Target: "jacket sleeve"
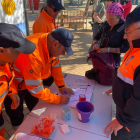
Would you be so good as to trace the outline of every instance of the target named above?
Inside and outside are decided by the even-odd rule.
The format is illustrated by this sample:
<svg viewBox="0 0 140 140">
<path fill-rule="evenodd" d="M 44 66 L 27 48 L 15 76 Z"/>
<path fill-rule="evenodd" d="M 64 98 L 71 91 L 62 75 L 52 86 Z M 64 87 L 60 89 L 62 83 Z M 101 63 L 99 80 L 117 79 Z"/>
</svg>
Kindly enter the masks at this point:
<svg viewBox="0 0 140 140">
<path fill-rule="evenodd" d="M 41 77 L 41 73 L 42 67 L 41 62 L 39 63 L 34 63 L 34 65 L 32 64 L 31 66 L 29 62 L 26 66 L 24 66 L 23 76 L 24 74 L 25 85 L 29 92 L 34 96 L 46 102 L 52 103 L 59 104 L 60 100 L 60 96 L 58 95 L 52 94 L 48 88 L 44 88 L 43 85 L 43 83 Z"/>
<path fill-rule="evenodd" d="M 125 40 L 123 37 L 124 36 L 124 31 L 122 31 L 123 33 L 122 39 L 123 38 L 122 42 L 122 47 L 120 49 L 120 53 L 126 53 L 130 47 L 128 42 L 126 38 Z"/>
<path fill-rule="evenodd" d="M 118 112 L 116 117 L 119 123 L 125 127 L 129 128 L 131 132 L 131 126 L 133 126 L 137 124 L 139 121 L 140 123 L 140 110 L 139 112 L 140 106 L 140 72 L 139 72 L 136 77 L 134 81 L 134 86 L 133 84 L 134 92 L 133 92 L 131 97 L 126 103 L 126 105 L 124 109 L 123 110 L 119 110 L 119 112 Z"/>
<path fill-rule="evenodd" d="M 17 88 L 15 85 L 14 80 L 13 80 L 10 85 L 9 88 L 9 90 L 8 95 L 15 94 L 17 94 L 18 93 Z"/>
<path fill-rule="evenodd" d="M 105 27 L 105 21 L 99 29 L 97 33 L 93 39 L 94 40 L 98 40 L 98 42 L 101 38 L 103 31 L 104 25 Z"/>
<path fill-rule="evenodd" d="M 60 88 L 65 88 L 65 84 L 63 78 L 64 80 L 64 77 L 62 73 L 61 65 L 60 64 L 58 56 L 56 60 L 56 61 L 53 62 L 52 67 L 52 76 L 54 77 L 54 81 L 55 83 L 58 87 L 58 88 L 62 89 Z"/>
</svg>

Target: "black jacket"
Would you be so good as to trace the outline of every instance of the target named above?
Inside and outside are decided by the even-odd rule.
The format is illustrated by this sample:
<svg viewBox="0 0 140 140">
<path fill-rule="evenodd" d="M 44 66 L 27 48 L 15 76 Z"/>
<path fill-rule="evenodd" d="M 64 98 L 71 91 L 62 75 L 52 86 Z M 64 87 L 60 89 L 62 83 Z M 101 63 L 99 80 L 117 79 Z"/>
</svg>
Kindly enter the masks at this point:
<svg viewBox="0 0 140 140">
<path fill-rule="evenodd" d="M 102 48 L 106 47 L 115 48 L 120 48 L 120 52 L 123 53 L 125 53 L 129 48 L 129 44 L 127 40 L 123 38 L 124 34 L 124 30 L 120 32 L 117 32 L 117 31 L 124 23 L 124 22 L 121 18 L 119 22 L 119 23 L 113 27 L 113 28 L 110 32 L 110 26 L 107 22 L 107 21 L 103 23 L 102 27 L 100 28 L 98 32 L 95 36 L 94 39 L 99 41 L 99 39 L 101 43 L 100 47 Z M 116 64 L 120 65 L 121 60 L 120 55 L 121 54 L 113 53 L 114 61 L 115 59 Z M 105 40 L 105 43 L 103 40 L 105 39 L 103 38 L 107 38 L 108 40 L 108 44 Z"/>
<path fill-rule="evenodd" d="M 116 105 L 116 117 L 120 124 L 124 126 L 124 127 L 128 127 L 130 130 L 131 133 L 132 131 L 133 133 L 134 129 L 138 129 L 139 133 L 140 131 L 140 65 L 139 65 L 134 69 L 133 80 L 134 81 L 133 85 L 131 85 L 127 83 L 122 80 L 117 76 L 115 76 L 113 84 L 113 99 Z M 136 40 L 135 39 L 135 43 L 133 43 L 133 48 L 138 48 L 136 49 L 140 50 L 140 39 Z M 128 63 L 129 67 L 133 67 L 132 64 L 130 66 Z M 135 53 L 132 54 L 135 56 Z M 136 127 L 139 126 L 139 129 Z M 140 60 L 140 55 L 139 58 Z M 128 72 L 129 74 L 129 71 Z"/>
</svg>

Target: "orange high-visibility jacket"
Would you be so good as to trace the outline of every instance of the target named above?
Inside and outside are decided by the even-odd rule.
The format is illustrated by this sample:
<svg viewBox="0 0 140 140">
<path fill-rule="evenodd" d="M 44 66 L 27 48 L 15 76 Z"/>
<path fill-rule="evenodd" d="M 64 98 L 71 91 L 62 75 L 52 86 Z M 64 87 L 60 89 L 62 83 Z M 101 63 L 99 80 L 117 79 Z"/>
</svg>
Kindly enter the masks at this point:
<svg viewBox="0 0 140 140">
<path fill-rule="evenodd" d="M 139 62 L 140 56 L 139 58 L 140 54 L 140 49 L 131 47 L 130 48 L 125 54 L 121 65 L 119 69 L 118 70 L 117 76 L 125 82 L 131 85 L 135 84 L 134 83 L 134 73 L 136 68 L 140 65 L 140 60 Z"/>
<path fill-rule="evenodd" d="M 133 46 L 131 46 L 129 50 L 125 53 L 122 63 L 119 68 L 117 74 L 118 75 L 114 77 L 113 84 L 113 92 L 112 96 L 114 101 L 116 105 L 117 110 L 116 114 L 116 118 L 120 124 L 124 127 L 126 127 L 128 131 L 133 131 L 133 128 L 139 124 L 140 124 L 140 110 L 139 112 L 140 106 L 140 39 L 136 40 L 133 40 Z"/>
<path fill-rule="evenodd" d="M 10 65 L 7 63 L 8 64 L 0 65 L 0 112 L 1 114 L 3 102 L 7 94 L 9 93 L 9 95 L 15 93 L 17 93 L 16 87 L 15 86 L 13 82 L 12 83 L 14 76 L 13 70 L 12 70 Z"/>
<path fill-rule="evenodd" d="M 49 53 L 47 47 L 47 39 L 48 33 L 44 34 L 40 33 L 36 34 L 34 34 L 27 37 L 27 39 L 36 44 L 36 48 L 34 52 L 33 53 L 28 55 L 22 54 L 20 54 L 17 60 L 14 64 L 13 67 L 14 67 L 15 77 L 14 81 L 18 87 L 19 90 L 28 89 L 29 92 L 34 96 L 44 101 L 57 104 L 60 102 L 60 96 L 52 94 L 49 89 L 45 88 L 44 90 L 43 86 L 42 79 L 45 79 L 52 75 L 54 77 L 54 81 L 56 85 L 60 88 L 64 88 L 65 86 L 65 84 L 63 80 L 64 77 L 62 73 L 60 64 L 59 63 L 59 59 L 54 57 L 49 58 Z"/>
<path fill-rule="evenodd" d="M 51 17 L 51 16 L 47 14 L 45 10 L 42 10 L 42 11 L 38 17 L 35 21 L 33 25 L 33 33 L 47 33 L 52 31 L 52 30 L 57 28 L 56 24 L 55 23 L 55 19 Z"/>
</svg>

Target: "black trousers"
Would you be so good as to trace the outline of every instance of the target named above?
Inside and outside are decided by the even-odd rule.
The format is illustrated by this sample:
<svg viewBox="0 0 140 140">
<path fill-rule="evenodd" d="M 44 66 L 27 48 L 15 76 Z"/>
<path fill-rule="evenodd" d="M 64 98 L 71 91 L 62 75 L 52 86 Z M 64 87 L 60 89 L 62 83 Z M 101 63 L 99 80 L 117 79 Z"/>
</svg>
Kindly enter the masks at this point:
<svg viewBox="0 0 140 140">
<path fill-rule="evenodd" d="M 26 104 L 28 109 L 31 111 L 35 106 L 38 103 L 39 99 L 31 95 L 28 90 L 21 90 L 23 91 L 18 91 L 18 94 L 20 98 L 20 104 L 18 108 L 14 110 L 11 109 L 12 100 L 10 100 L 12 99 L 8 96 L 7 95 L 4 101 L 5 109 L 7 114 L 10 118 L 10 120 L 12 124 L 15 129 L 19 127 L 23 121 L 24 117 L 23 110 L 23 102 L 25 101 Z M 52 76 L 47 79 L 43 80 L 43 85 L 46 86 L 50 86 L 53 82 L 54 80 Z M 1 127 L 4 123 L 4 121 L 2 115 L 0 117 L 0 125 Z"/>
<path fill-rule="evenodd" d="M 24 118 L 23 109 L 23 102 L 25 101 L 26 104 L 28 109 L 31 111 L 35 106 L 38 103 L 39 99 L 31 95 L 28 90 L 21 90 L 23 91 L 19 91 L 18 94 L 20 98 L 20 104 L 17 109 L 13 110 L 11 109 L 11 105 L 12 101 L 10 97 L 8 96 L 7 95 L 4 101 L 5 108 L 6 112 L 10 118 L 10 120 L 14 128 L 17 129 L 21 123 L 22 123 Z"/>
<path fill-rule="evenodd" d="M 140 140 L 140 123 L 139 123 L 135 125 L 131 125 L 133 126 L 129 127 L 130 131 L 129 133 L 126 129 L 126 128 L 123 127 L 122 129 L 117 132 L 117 136 L 114 135 L 114 133 L 112 133 L 111 138 L 111 140 Z M 120 111 L 120 109 L 117 105 L 116 107 L 116 113 L 117 115 Z"/>
</svg>

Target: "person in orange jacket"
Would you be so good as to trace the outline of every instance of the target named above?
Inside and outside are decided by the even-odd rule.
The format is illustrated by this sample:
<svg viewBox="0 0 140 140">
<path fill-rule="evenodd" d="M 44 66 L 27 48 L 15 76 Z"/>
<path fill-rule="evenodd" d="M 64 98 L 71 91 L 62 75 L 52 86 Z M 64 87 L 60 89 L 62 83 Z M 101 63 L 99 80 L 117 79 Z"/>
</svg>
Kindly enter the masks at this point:
<svg viewBox="0 0 140 140">
<path fill-rule="evenodd" d="M 43 33 L 41 32 L 46 33 L 51 32 L 52 30 L 57 28 L 56 23 L 55 25 L 55 20 L 59 12 L 60 11 L 65 9 L 62 5 L 61 0 L 47 0 L 47 3 L 45 7 L 43 7 L 40 14 L 35 21 L 33 25 L 33 33 Z"/>
<path fill-rule="evenodd" d="M 140 85 L 140 34 L 140 6 L 137 6 L 132 12 L 127 15 L 125 23 L 117 30 L 119 32 L 125 29 L 124 39 L 127 39 L 130 45 L 130 49 L 126 52 L 123 58 L 122 63 L 119 68 L 116 75 L 115 74 L 112 87 L 112 96 L 114 101 L 116 105 L 116 119 L 112 120 L 106 127 L 104 131 L 105 134 L 107 131 L 107 136 L 108 138 L 111 134 L 111 140 L 139 140 L 140 138 Z"/>
<path fill-rule="evenodd" d="M 65 9 L 62 5 L 61 1 L 57 0 L 47 0 L 46 2 L 46 6 L 41 9 L 41 12 L 37 19 L 35 21 L 33 25 L 33 31 L 34 35 L 36 33 L 48 33 L 52 31 L 52 30 L 57 28 L 56 23 L 55 25 L 55 20 L 60 10 L 64 10 Z M 43 85 L 46 86 L 50 86 L 54 81 L 53 77 L 50 74 L 50 77 L 46 79 L 43 80 Z"/>
<path fill-rule="evenodd" d="M 24 117 L 23 112 L 23 101 L 25 96 L 29 94 L 46 102 L 57 104 L 64 104 L 68 103 L 70 98 L 71 94 L 74 94 L 73 90 L 69 88 L 66 88 L 65 84 L 63 79 L 64 77 L 62 73 L 61 68 L 59 61 L 59 55 L 65 55 L 65 51 L 69 55 L 73 54 L 71 46 L 72 40 L 73 42 L 73 36 L 68 30 L 61 28 L 53 30 L 51 33 L 40 33 L 31 35 L 26 38 L 36 44 L 36 49 L 32 54 L 28 55 L 20 54 L 20 55 L 17 60 L 14 64 L 14 68 L 15 76 L 14 82 L 17 86 L 20 91 L 19 90 L 20 96 L 20 102 L 21 100 L 19 107 L 15 110 L 14 111 L 10 109 L 10 104 L 8 103 L 12 100 L 11 99 L 7 97 L 6 100 L 5 105 L 6 111 L 10 118 L 12 124 L 16 129 L 22 122 Z M 51 75 L 52 75 L 54 79 L 54 81 L 57 86 L 62 94 L 66 93 L 64 94 L 66 95 L 58 95 L 52 94 L 48 88 L 44 88 L 43 85 L 42 80 L 47 78 Z M 31 100 L 28 101 L 32 104 Z M 28 103 L 27 106 L 28 108 Z"/>
<path fill-rule="evenodd" d="M 4 127 L 4 120 L 2 116 L 2 108 L 5 97 L 6 97 L 7 94 L 11 100 L 10 107 L 12 109 L 16 109 L 19 105 L 20 101 L 19 97 L 17 93 L 16 87 L 13 82 L 14 74 L 12 66 L 12 63 L 16 60 L 20 53 L 20 52 L 23 53 L 28 54 L 33 52 L 35 48 L 35 44 L 32 43 L 23 37 L 23 33 L 21 32 L 19 28 L 13 25 L 2 23 L 0 23 L 0 140 L 3 140 L 5 128 Z"/>
</svg>

